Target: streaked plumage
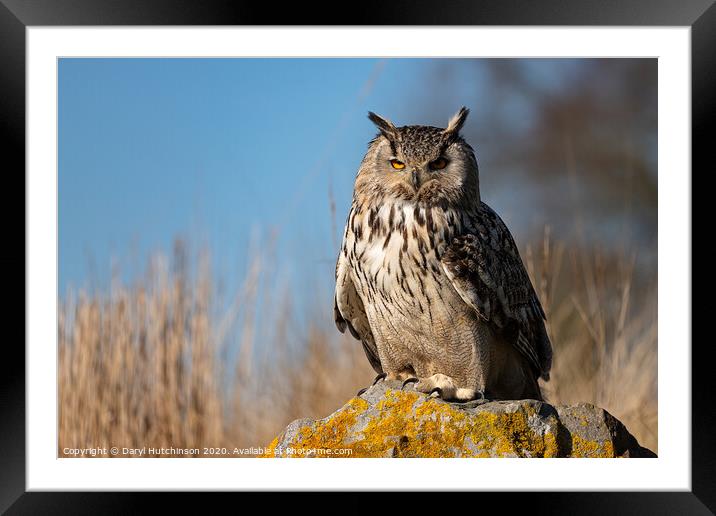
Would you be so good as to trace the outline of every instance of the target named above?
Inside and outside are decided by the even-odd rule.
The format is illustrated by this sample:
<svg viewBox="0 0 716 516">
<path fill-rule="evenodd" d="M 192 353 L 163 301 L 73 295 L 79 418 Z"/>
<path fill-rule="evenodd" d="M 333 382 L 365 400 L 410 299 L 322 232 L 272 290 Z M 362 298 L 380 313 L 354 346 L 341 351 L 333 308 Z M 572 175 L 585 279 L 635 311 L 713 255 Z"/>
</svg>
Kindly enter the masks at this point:
<svg viewBox="0 0 716 516">
<path fill-rule="evenodd" d="M 503 221 L 480 198 L 478 168 L 472 148 L 458 134 L 468 112 L 463 108 L 444 129 L 427 126 L 398 127 L 371 112 L 370 116 L 381 132 L 370 144 L 356 177 L 354 194 L 336 267 L 335 319 L 338 328 L 360 340 L 373 369 L 396 379 L 418 378 L 416 389 L 426 392 L 439 388 L 445 398 L 471 399 L 481 392 L 492 398 L 541 398 L 537 377 L 548 379 L 552 356 L 551 345 L 544 326 L 544 313 L 526 272 L 513 239 Z"/>
</svg>

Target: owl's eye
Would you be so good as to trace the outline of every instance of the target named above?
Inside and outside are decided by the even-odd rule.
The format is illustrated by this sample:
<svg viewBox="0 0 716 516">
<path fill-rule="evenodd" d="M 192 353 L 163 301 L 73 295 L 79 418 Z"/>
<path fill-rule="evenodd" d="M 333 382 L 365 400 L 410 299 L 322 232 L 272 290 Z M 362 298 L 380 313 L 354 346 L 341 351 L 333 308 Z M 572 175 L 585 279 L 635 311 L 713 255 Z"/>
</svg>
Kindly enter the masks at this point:
<svg viewBox="0 0 716 516">
<path fill-rule="evenodd" d="M 390 162 L 393 168 L 399 170 L 405 168 L 405 164 L 402 162 L 396 159 L 391 159 Z"/>
<path fill-rule="evenodd" d="M 447 166 L 448 162 L 445 158 L 441 157 L 429 163 L 429 168 L 432 170 L 439 170 L 443 169 Z"/>
</svg>

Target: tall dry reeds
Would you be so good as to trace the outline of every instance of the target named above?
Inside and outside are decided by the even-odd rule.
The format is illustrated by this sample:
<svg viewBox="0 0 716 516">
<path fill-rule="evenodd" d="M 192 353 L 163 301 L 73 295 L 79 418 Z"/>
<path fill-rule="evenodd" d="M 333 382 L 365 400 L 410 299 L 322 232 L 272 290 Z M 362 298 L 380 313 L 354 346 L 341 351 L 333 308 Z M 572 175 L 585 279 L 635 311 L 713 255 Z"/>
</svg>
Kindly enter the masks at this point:
<svg viewBox="0 0 716 516">
<path fill-rule="evenodd" d="M 537 253 L 533 246 L 528 246 L 525 261 L 548 317 L 547 328 L 553 344 L 554 362 L 550 381 L 541 385 L 549 402 L 564 404 L 588 402 L 604 408 L 620 419 L 642 444 L 656 452 L 658 443 L 657 348 L 657 274 L 636 278 L 635 256 L 626 253 L 608 254 L 597 248 L 586 249 L 580 245 L 566 250 L 563 244 L 554 244 L 547 229 Z"/>
<path fill-rule="evenodd" d="M 128 286 L 116 280 L 108 293 L 80 294 L 61 299 L 59 318 L 59 449 L 90 446 L 203 448 L 240 448 L 265 446 L 291 420 L 304 417 L 322 417 L 331 413 L 370 381 L 374 374 L 357 342 L 292 307 L 290 296 L 266 294 L 267 259 L 254 255 L 240 290 L 227 309 L 216 302 L 215 283 L 205 258 L 192 268 L 180 245 L 171 264 L 161 257 L 154 258 L 145 278 Z M 644 446 L 657 450 L 656 333 L 656 277 L 635 289 L 633 258 L 627 255 L 602 255 L 594 250 L 554 244 L 547 233 L 542 243 L 525 249 L 525 260 L 548 314 L 555 359 L 551 381 L 542 386 L 551 403 L 589 402 L 604 407 L 621 420 Z M 271 298 L 271 310 L 261 310 L 260 292 Z"/>
</svg>

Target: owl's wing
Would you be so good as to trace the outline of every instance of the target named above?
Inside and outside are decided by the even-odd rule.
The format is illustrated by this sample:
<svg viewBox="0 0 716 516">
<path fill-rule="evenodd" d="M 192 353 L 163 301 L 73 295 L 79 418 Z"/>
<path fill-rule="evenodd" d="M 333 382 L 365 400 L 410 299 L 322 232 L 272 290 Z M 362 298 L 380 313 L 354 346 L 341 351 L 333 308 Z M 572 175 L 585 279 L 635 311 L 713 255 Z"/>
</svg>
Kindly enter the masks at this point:
<svg viewBox="0 0 716 516">
<path fill-rule="evenodd" d="M 520 257 L 517 247 L 507 227 L 497 214 L 482 202 L 476 212 L 470 215 L 466 230 L 462 235 L 456 236 L 446 248 L 441 258 L 443 268 L 462 299 L 476 311 L 480 318 L 490 323 L 508 339 L 533 367 L 536 373 L 544 379 L 548 380 L 552 359 L 552 347 L 544 325 L 545 314 Z"/>
<path fill-rule="evenodd" d="M 361 341 L 366 355 L 373 369 L 379 374 L 383 372 L 375 342 L 362 301 L 357 292 L 350 273 L 350 265 L 345 254 L 341 253 L 338 258 L 336 266 L 336 284 L 334 300 L 334 318 L 337 327 L 342 334 L 348 328 L 353 337 Z"/>
</svg>

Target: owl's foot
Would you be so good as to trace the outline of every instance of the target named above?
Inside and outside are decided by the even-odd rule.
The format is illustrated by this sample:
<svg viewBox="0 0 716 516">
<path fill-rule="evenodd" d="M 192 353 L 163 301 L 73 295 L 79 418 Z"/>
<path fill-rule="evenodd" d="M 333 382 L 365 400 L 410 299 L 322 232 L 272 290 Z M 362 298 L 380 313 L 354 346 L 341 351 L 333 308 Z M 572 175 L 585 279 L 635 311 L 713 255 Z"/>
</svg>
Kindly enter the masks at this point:
<svg viewBox="0 0 716 516">
<path fill-rule="evenodd" d="M 474 389 L 459 387 L 454 379 L 442 374 L 438 373 L 429 377 L 423 378 L 409 378 L 403 383 L 403 387 L 409 383 L 415 383 L 415 390 L 430 395 L 437 394 L 438 397 L 447 401 L 470 401 L 479 398 L 483 393 Z"/>
<path fill-rule="evenodd" d="M 375 378 L 370 387 L 366 387 L 359 390 L 356 396 L 359 396 L 366 392 L 369 388 L 375 385 L 381 380 L 385 379 L 387 375 L 386 373 L 379 373 Z"/>
<path fill-rule="evenodd" d="M 405 390 L 404 389 L 406 385 L 419 382 L 419 379 L 416 377 L 410 377 L 406 379 L 403 382 L 401 386 L 401 390 Z"/>
</svg>

